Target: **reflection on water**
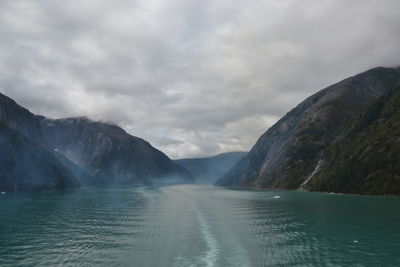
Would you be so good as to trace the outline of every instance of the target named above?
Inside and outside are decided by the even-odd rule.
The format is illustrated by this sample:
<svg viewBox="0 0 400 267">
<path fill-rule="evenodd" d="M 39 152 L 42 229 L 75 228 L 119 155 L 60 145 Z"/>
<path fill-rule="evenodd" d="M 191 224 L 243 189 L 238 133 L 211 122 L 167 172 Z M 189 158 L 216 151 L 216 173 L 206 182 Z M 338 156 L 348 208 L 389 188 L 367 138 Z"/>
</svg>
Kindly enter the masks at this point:
<svg viewBox="0 0 400 267">
<path fill-rule="evenodd" d="M 31 265 L 89 265 L 112 266 L 335 266 L 400 266 L 400 234 L 398 230 L 400 197 L 365 197 L 286 191 L 262 191 L 230 190 L 209 186 L 180 185 L 176 186 L 131 188 L 84 188 L 77 190 L 21 194 L 0 195 L 0 266 Z"/>
</svg>

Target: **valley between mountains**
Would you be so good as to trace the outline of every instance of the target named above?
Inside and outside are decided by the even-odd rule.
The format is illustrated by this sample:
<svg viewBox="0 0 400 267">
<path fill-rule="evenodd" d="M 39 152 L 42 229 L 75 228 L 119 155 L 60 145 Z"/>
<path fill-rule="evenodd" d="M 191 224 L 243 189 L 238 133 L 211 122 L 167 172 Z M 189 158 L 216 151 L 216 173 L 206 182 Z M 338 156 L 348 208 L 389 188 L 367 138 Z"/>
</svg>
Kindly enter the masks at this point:
<svg viewBox="0 0 400 267">
<path fill-rule="evenodd" d="M 77 188 L 83 185 L 109 185 L 113 184 L 136 185 L 191 183 L 214 183 L 219 186 L 265 189 L 287 189 L 373 195 L 400 195 L 400 69 L 378 67 L 348 78 L 324 89 L 309 97 L 288 113 L 260 137 L 250 151 L 223 154 L 209 158 L 172 160 L 145 140 L 131 135 L 117 125 L 91 120 L 85 117 L 56 119 L 35 115 L 5 95 L 0 94 L 0 192 L 37 191 L 55 189 Z"/>
</svg>

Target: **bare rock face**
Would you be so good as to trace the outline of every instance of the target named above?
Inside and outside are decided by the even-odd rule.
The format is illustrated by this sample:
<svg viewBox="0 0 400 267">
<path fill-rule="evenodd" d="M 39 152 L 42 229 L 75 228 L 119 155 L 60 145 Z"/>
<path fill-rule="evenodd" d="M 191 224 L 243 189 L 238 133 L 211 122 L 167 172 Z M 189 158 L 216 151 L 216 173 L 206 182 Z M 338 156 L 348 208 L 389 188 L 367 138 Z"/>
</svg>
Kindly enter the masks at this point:
<svg viewBox="0 0 400 267">
<path fill-rule="evenodd" d="M 45 141 L 48 147 L 55 151 L 62 153 L 66 157 L 88 173 L 91 177 L 90 183 L 99 184 L 117 183 L 122 184 L 147 184 L 155 182 L 191 182 L 193 177 L 183 168 L 173 163 L 165 154 L 151 146 L 150 144 L 142 139 L 130 135 L 121 128 L 112 124 L 92 121 L 84 117 L 52 120 L 44 117 L 40 117 L 40 122 Z"/>
<path fill-rule="evenodd" d="M 400 80 L 399 69 L 375 68 L 361 74 L 346 79 L 319 92 L 305 100 L 287 114 L 260 137 L 247 156 L 238 162 L 221 180 L 217 181 L 217 185 L 226 186 L 238 186 L 254 188 L 268 188 L 299 189 L 306 188 L 306 180 L 324 168 L 324 151 L 330 146 L 345 137 L 345 133 L 351 128 L 355 121 L 366 108 L 379 98 L 396 87 Z"/>
</svg>

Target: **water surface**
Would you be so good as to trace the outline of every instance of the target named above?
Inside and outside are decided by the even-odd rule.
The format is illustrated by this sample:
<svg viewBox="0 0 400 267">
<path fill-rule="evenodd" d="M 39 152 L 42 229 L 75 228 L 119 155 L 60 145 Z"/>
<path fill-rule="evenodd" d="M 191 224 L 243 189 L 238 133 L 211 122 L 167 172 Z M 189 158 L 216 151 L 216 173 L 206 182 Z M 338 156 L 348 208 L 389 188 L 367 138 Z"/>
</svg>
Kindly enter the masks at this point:
<svg viewBox="0 0 400 267">
<path fill-rule="evenodd" d="M 52 266 L 57 265 L 78 266 L 400 266 L 400 197 L 375 197 L 336 195 L 290 191 L 261 191 L 233 190 L 201 185 L 175 185 L 177 186 L 130 188 L 84 188 L 77 190 L 8 194 L 0 195 L 0 266 Z"/>
</svg>

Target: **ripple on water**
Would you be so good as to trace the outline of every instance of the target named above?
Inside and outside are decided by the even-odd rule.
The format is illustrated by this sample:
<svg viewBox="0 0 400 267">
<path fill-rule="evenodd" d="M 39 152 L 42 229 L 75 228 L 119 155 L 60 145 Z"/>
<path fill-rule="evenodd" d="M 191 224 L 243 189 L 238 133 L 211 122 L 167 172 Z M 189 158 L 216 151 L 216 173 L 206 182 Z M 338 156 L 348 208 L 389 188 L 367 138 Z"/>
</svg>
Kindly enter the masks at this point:
<svg viewBox="0 0 400 267">
<path fill-rule="evenodd" d="M 0 266 L 28 265 L 51 266 L 55 265 L 94 266 L 296 266 L 400 266 L 400 250 L 399 246 L 400 234 L 397 230 L 400 217 L 398 198 L 374 198 L 339 196 L 281 191 L 251 191 L 218 189 L 202 186 L 172 186 L 157 188 L 93 188 L 64 192 L 45 192 L 34 194 L 5 194 L 0 201 Z M 282 199 L 273 199 L 278 194 Z"/>
</svg>

